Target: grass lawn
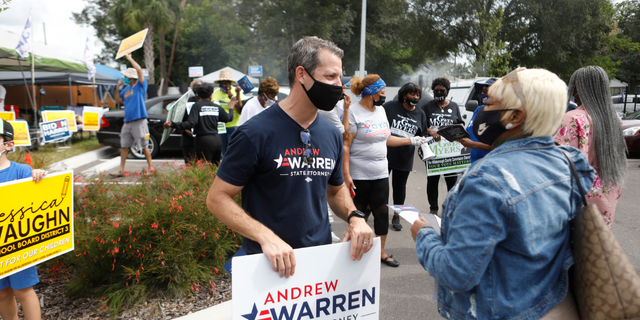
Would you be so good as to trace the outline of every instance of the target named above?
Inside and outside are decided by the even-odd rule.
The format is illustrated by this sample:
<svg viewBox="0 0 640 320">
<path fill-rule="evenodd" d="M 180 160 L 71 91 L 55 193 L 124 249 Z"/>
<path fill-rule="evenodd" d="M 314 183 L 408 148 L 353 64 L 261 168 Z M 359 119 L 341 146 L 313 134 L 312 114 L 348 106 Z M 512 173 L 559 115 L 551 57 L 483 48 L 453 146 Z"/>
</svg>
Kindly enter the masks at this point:
<svg viewBox="0 0 640 320">
<path fill-rule="evenodd" d="M 83 153 L 104 147 L 98 143 L 97 137 L 89 132 L 83 132 L 77 134 L 65 144 L 60 144 L 60 147 L 66 147 L 70 146 L 70 148 L 57 148 L 55 143 L 50 143 L 43 146 L 36 150 L 29 151 L 24 148 L 18 147 L 16 152 L 8 154 L 8 158 L 9 160 L 21 163 L 26 163 L 26 155 L 30 155 L 32 162 L 34 168 L 44 168 L 54 163 Z"/>
</svg>

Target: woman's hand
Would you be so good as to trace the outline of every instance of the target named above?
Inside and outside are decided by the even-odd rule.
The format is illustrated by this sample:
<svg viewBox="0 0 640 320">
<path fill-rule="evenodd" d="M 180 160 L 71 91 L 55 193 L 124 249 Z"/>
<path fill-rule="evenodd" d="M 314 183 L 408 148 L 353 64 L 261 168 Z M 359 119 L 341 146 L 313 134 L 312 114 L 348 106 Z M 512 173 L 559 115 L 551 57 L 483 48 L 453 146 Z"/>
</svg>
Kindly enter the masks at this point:
<svg viewBox="0 0 640 320">
<path fill-rule="evenodd" d="M 420 215 L 418 220 L 416 220 L 410 229 L 414 242 L 416 241 L 417 235 L 420 230 L 424 227 L 429 227 L 431 226 L 429 222 L 421 215 Z"/>
<path fill-rule="evenodd" d="M 187 129 L 188 130 L 184 130 L 185 133 L 191 137 L 193 137 L 193 134 L 191 130 Z"/>
<path fill-rule="evenodd" d="M 441 137 L 437 132 L 436 130 L 431 129 L 427 129 L 427 133 L 433 137 L 436 142 L 439 142 L 441 138 Z"/>
<path fill-rule="evenodd" d="M 171 128 L 171 121 L 167 121 L 163 124 L 163 128 L 167 129 Z"/>
<path fill-rule="evenodd" d="M 344 174 L 345 184 L 346 186 L 349 190 L 352 189 L 355 191 L 356 189 L 355 184 L 354 186 L 353 180 L 350 176 L 350 174 Z"/>
<path fill-rule="evenodd" d="M 461 143 L 463 146 L 469 148 L 473 148 L 473 141 L 471 139 L 467 138 L 460 138 L 462 139 L 458 139 L 457 142 Z"/>
</svg>

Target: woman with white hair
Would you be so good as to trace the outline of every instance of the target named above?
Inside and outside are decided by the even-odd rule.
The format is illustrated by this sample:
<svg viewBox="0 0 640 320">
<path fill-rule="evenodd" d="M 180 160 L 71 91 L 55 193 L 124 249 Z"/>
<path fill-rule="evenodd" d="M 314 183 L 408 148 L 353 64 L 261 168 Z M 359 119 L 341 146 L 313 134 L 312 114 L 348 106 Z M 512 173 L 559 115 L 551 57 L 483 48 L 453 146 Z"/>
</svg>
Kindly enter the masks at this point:
<svg viewBox="0 0 640 320">
<path fill-rule="evenodd" d="M 411 229 L 419 262 L 438 282 L 438 306 L 442 317 L 453 319 L 578 319 L 577 310 L 569 292 L 568 268 L 573 264 L 570 242 L 570 221 L 579 209 L 581 197 L 573 183 L 568 157 L 574 162 L 582 183 L 588 185 L 593 182 L 593 171 L 583 153 L 573 147 L 556 145 L 553 136 L 559 126 L 566 107 L 567 96 L 565 82 L 547 70 L 518 68 L 489 87 L 487 105 L 477 113 L 472 129 L 479 141 L 496 147 L 488 155 L 472 164 L 449 193 L 443 205 L 441 235 L 423 218 L 415 222 Z"/>
<path fill-rule="evenodd" d="M 587 197 L 587 204 L 596 204 L 602 214 L 607 225 L 611 227 L 614 219 L 615 209 L 622 190 L 627 165 L 626 158 L 626 146 L 622 132 L 621 122 L 614 109 L 609 89 L 609 79 L 606 72 L 600 66 L 586 66 L 575 71 L 569 82 L 568 94 L 573 96 L 575 103 L 580 107 L 566 113 L 562 120 L 562 126 L 557 132 L 554 139 L 558 145 L 570 145 L 583 151 L 596 172 L 595 181 Z"/>
</svg>

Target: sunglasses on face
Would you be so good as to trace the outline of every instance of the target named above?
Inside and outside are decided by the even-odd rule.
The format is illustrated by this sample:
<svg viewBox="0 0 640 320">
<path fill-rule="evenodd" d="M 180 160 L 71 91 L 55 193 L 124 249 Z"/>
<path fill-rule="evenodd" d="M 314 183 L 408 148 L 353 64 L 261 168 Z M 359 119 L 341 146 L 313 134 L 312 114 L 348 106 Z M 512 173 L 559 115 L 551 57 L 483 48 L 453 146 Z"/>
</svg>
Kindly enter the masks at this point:
<svg viewBox="0 0 640 320">
<path fill-rule="evenodd" d="M 307 130 L 309 129 L 305 129 L 300 132 L 300 137 L 302 142 L 304 146 L 304 152 L 303 150 L 302 160 L 305 164 L 310 165 L 313 161 L 310 142 L 310 132 Z"/>
</svg>

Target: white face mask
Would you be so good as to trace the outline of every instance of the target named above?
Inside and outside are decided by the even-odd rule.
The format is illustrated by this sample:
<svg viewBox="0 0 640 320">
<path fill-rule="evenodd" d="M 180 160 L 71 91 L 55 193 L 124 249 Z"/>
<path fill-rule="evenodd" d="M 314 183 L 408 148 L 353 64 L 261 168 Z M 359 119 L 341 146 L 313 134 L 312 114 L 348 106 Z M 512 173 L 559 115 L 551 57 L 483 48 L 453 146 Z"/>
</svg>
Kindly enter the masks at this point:
<svg viewBox="0 0 640 320">
<path fill-rule="evenodd" d="M 267 108 L 271 106 L 277 102 L 274 100 L 269 99 L 266 95 L 265 93 L 264 97 L 265 101 L 265 108 Z"/>
<path fill-rule="evenodd" d="M 5 145 L 5 150 L 2 150 L 2 152 L 0 152 L 0 157 L 7 151 L 6 148 L 6 146 L 8 142 L 4 142 L 3 145 Z"/>
</svg>

